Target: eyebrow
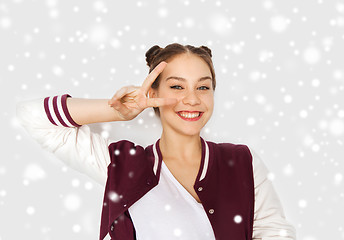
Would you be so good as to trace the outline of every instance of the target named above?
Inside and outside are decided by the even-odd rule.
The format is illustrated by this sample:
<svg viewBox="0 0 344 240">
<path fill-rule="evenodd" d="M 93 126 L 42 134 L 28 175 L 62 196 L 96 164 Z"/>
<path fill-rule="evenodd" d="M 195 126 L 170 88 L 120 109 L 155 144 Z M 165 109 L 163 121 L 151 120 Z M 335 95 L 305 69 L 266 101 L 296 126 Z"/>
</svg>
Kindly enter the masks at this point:
<svg viewBox="0 0 344 240">
<path fill-rule="evenodd" d="M 186 79 L 181 77 L 171 76 L 167 78 L 166 77 L 166 81 L 171 80 L 169 79 L 174 79 L 182 81 L 186 81 Z M 209 76 L 204 76 L 206 77 L 202 77 L 197 81 L 204 81 L 210 79 L 208 80 L 212 80 L 213 79 Z"/>
</svg>

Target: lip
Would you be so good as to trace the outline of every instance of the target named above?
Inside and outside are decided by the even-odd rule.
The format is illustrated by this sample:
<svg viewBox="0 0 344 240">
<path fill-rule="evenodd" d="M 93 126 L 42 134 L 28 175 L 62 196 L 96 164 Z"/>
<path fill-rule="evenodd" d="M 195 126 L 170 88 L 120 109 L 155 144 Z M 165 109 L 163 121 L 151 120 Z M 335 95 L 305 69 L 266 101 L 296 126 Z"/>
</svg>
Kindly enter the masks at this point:
<svg viewBox="0 0 344 240">
<path fill-rule="evenodd" d="M 179 111 L 178 113 L 177 111 L 177 115 L 182 119 L 186 121 L 198 121 L 202 116 L 204 112 L 196 111 Z M 200 113 L 200 115 L 198 117 L 194 118 L 186 118 L 181 115 L 180 112 L 195 113 Z"/>
</svg>

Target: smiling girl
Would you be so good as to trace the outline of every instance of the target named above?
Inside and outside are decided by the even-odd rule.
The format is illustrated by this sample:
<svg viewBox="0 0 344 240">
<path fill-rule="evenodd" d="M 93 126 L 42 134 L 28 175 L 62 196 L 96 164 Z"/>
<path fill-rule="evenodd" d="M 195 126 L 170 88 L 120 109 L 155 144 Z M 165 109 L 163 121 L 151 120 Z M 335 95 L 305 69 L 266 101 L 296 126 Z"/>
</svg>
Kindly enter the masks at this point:
<svg viewBox="0 0 344 240">
<path fill-rule="evenodd" d="M 111 99 L 87 99 L 73 98 L 68 94 L 22 102 L 17 105 L 17 115 L 22 124 L 34 138 L 46 149 L 53 152 L 70 166 L 88 175 L 105 186 L 100 232 L 100 239 L 104 239 L 108 234 L 112 239 L 126 240 L 137 239 L 141 240 L 180 239 L 201 240 L 206 239 L 229 240 L 259 239 L 270 240 L 295 239 L 295 228 L 286 221 L 281 204 L 271 182 L 267 177 L 268 171 L 264 164 L 256 154 L 245 145 L 228 143 L 216 143 L 204 140 L 200 135 L 202 129 L 212 116 L 216 83 L 211 50 L 205 46 L 197 47 L 174 43 L 162 48 L 156 45 L 147 51 L 146 56 L 149 74 L 141 86 L 127 86 L 117 91 Z M 87 124 L 99 122 L 122 121 L 132 120 L 145 109 L 154 107 L 156 115 L 160 117 L 162 128 L 161 137 L 154 144 L 144 147 L 127 140 L 112 142 L 91 131 Z"/>
</svg>

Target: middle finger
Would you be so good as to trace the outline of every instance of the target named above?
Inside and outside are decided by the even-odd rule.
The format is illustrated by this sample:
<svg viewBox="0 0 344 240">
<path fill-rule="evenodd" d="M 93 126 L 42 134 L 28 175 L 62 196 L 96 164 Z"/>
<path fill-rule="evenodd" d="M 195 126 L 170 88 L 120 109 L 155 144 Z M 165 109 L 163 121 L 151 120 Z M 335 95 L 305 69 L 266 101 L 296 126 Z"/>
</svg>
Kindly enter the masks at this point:
<svg viewBox="0 0 344 240">
<path fill-rule="evenodd" d="M 155 80 L 163 70 L 166 66 L 167 64 L 164 60 L 157 65 L 147 77 L 143 83 L 142 86 L 143 91 L 144 91 L 146 94 Z"/>
</svg>

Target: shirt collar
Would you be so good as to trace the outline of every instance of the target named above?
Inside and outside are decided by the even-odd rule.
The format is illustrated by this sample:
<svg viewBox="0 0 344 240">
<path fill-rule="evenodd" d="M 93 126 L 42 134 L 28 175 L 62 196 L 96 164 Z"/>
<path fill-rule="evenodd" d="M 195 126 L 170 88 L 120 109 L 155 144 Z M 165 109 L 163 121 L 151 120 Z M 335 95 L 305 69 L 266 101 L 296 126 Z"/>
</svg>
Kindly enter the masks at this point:
<svg viewBox="0 0 344 240">
<path fill-rule="evenodd" d="M 198 181 L 202 181 L 206 176 L 207 171 L 209 167 L 209 147 L 207 142 L 201 137 L 202 149 L 202 155 L 200 167 L 196 180 L 196 182 Z M 153 143 L 153 149 L 154 161 L 153 170 L 158 179 L 160 174 L 162 161 L 162 155 L 160 150 L 159 143 L 160 139 L 158 139 L 154 145 Z"/>
</svg>

